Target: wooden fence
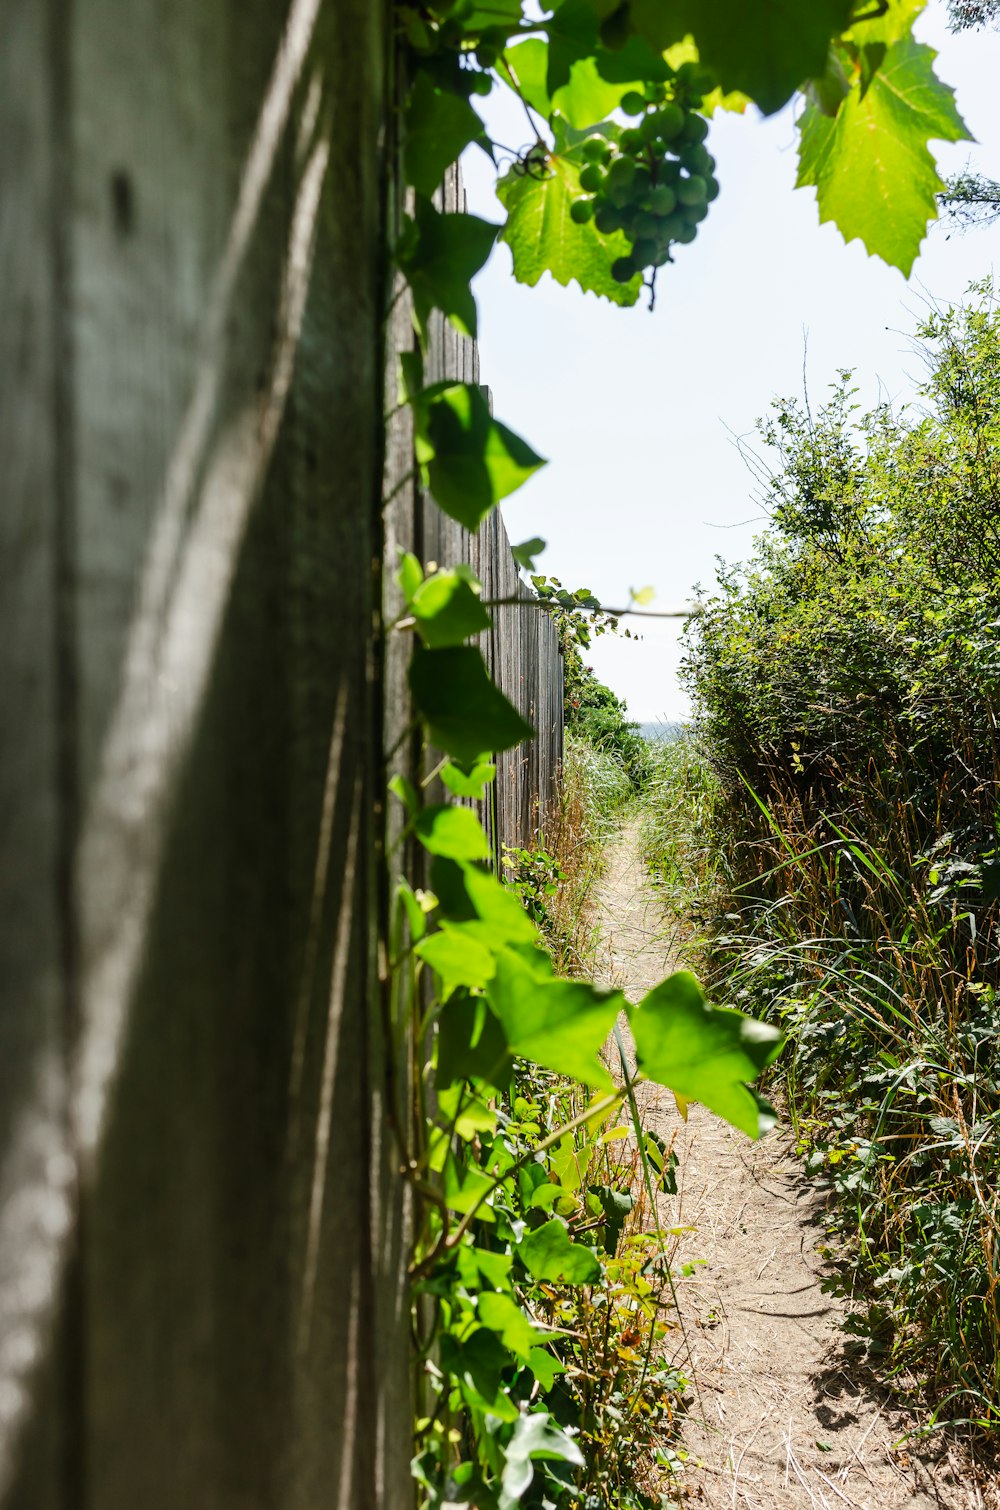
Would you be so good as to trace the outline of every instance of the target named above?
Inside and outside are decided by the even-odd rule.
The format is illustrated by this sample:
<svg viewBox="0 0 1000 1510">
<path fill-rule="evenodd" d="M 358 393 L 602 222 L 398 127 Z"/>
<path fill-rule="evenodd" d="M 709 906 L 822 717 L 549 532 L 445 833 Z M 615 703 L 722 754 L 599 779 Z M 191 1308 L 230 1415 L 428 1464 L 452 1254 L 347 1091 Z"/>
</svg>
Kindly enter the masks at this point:
<svg viewBox="0 0 1000 1510">
<path fill-rule="evenodd" d="M 386 495 L 392 499 L 387 526 L 387 570 L 408 549 L 426 563 L 449 566 L 465 562 L 473 567 L 483 586 L 483 602 L 499 604 L 492 612 L 493 626 L 477 639 L 493 680 L 536 730 L 536 739 L 497 757 L 497 778 L 483 806 L 483 816 L 498 863 L 504 846 L 532 846 L 548 808 L 555 799 L 563 751 L 563 670 L 558 635 L 547 611 L 520 577 L 502 516 L 495 510 L 474 534 L 441 512 L 419 486 L 405 484 L 413 469 L 412 440 L 405 411 L 396 422 L 402 432 L 390 447 L 391 462 L 386 475 Z M 450 378 L 478 385 L 481 380 L 478 347 L 435 313 L 431 321 L 430 352 L 424 371 L 428 384 Z M 406 293 L 401 291 L 388 359 L 388 383 L 394 385 L 397 355 L 412 345 L 412 326 Z M 398 658 L 397 676 L 390 682 L 389 749 L 399 736 L 408 715 L 401 671 L 406 657 L 405 647 Z M 452 213 L 466 202 L 458 167 L 451 169 L 438 195 L 439 209 Z"/>
<path fill-rule="evenodd" d="M 399 203 L 391 5 L 381 0 L 10 0 L 0 19 L 0 697 L 0 1499 L 3 1510 L 395 1510 L 411 1501 L 406 1204 L 386 1116 L 386 1086 L 398 1049 L 385 1032 L 383 958 L 387 888 L 380 819 L 386 762 L 420 776 L 405 686 L 406 635 L 382 635 L 382 562 L 394 567 L 400 547 L 477 564 L 491 593 L 507 596 L 515 577 L 498 520 L 468 541 L 407 483 L 414 452 L 404 410 L 388 423 L 389 510 L 380 505 L 383 415 L 395 405 L 395 372 L 384 370 L 386 199 Z M 496 840 L 526 841 L 559 762 L 559 686 L 550 625 L 539 611 L 502 608 L 486 647 L 504 690 L 546 731 L 539 749 L 502 760 L 491 823 Z M 431 371 L 477 381 L 475 351 L 439 324 Z M 408 313 L 402 300 L 392 314 L 390 353 L 408 344 Z"/>
</svg>

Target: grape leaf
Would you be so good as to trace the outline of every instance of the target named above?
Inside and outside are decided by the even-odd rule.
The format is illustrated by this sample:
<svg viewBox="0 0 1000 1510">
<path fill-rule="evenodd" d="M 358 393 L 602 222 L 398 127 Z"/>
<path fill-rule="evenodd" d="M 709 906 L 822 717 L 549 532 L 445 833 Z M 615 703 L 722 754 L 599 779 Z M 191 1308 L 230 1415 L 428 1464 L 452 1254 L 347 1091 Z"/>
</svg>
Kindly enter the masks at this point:
<svg viewBox="0 0 1000 1510">
<path fill-rule="evenodd" d="M 956 108 L 952 90 L 938 80 L 933 72 L 934 50 L 906 39 L 892 43 L 864 93 L 857 80 L 832 121 L 811 104 L 802 115 L 797 186 L 816 186 L 821 222 L 833 220 L 847 241 L 859 238 L 869 251 L 909 275 L 929 221 L 937 214 L 936 194 L 944 187 L 927 144 L 930 139 L 953 141 L 971 138 Z"/>
<path fill-rule="evenodd" d="M 851 0 L 756 0 L 749 4 L 744 0 L 718 0 L 710 6 L 696 5 L 693 29 L 703 61 L 716 72 L 724 89 L 747 93 L 767 115 L 779 109 L 806 79 L 824 70 L 831 38 L 847 25 L 852 7 Z"/>
<path fill-rule="evenodd" d="M 552 106 L 546 81 L 548 68 L 549 52 L 548 44 L 540 38 L 529 38 L 507 49 L 500 65 L 501 76 L 508 76 L 517 92 L 541 115 L 547 117 Z"/>
<path fill-rule="evenodd" d="M 570 206 L 584 194 L 579 185 L 580 165 L 567 157 L 551 155 L 542 170 L 527 172 L 514 167 L 499 183 L 496 190 L 509 215 L 500 237 L 511 249 L 516 279 L 533 287 L 546 271 L 559 283 L 566 286 L 575 279 L 582 290 L 592 292 L 624 307 L 637 303 L 643 280 L 638 275 L 624 285 L 616 282 L 610 273 L 614 259 L 628 255 L 630 247 L 622 231 L 606 237 L 598 233 L 592 221 L 580 226 L 570 219 Z"/>
<path fill-rule="evenodd" d="M 866 6 L 869 14 L 866 19 L 856 20 L 847 36 L 860 47 L 881 43 L 886 45 L 908 38 L 915 21 L 926 5 L 926 0 L 887 0 L 886 10 L 879 15 L 874 5 Z"/>
<path fill-rule="evenodd" d="M 781 1044 L 780 1031 L 730 1008 L 716 1007 L 707 1002 L 694 975 L 680 970 L 649 992 L 629 1013 L 639 1065 L 647 1076 L 689 1100 L 697 1100 L 752 1137 L 760 1135 L 760 1116 L 756 1100 L 743 1082 L 753 1079 L 775 1056 Z"/>
</svg>

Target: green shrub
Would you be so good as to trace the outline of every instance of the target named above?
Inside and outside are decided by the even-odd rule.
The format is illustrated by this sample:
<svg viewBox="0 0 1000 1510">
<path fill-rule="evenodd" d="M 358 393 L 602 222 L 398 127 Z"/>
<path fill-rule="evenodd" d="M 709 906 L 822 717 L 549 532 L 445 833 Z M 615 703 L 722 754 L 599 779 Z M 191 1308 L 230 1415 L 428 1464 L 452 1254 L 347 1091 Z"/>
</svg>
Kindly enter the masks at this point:
<svg viewBox="0 0 1000 1510">
<path fill-rule="evenodd" d="M 719 590 L 691 629 L 686 669 L 698 708 L 697 740 L 664 757 L 653 783 L 659 817 L 650 848 L 667 881 L 694 885 L 715 915 L 710 954 L 717 995 L 781 1021 L 791 1037 L 782 1068 L 790 1110 L 811 1170 L 822 1173 L 837 1197 L 836 1222 L 852 1243 L 843 1282 L 868 1301 L 858 1344 L 921 1373 L 942 1416 L 994 1426 L 1000 1421 L 1000 949 L 997 900 L 1000 889 L 1000 319 L 989 285 L 979 285 L 969 305 L 931 316 L 917 332 L 928 371 L 922 412 L 858 414 L 849 373 L 842 373 L 818 415 L 791 400 L 777 402 L 761 433 L 779 459 L 766 491 L 772 526 L 747 568 L 722 574 Z"/>
</svg>

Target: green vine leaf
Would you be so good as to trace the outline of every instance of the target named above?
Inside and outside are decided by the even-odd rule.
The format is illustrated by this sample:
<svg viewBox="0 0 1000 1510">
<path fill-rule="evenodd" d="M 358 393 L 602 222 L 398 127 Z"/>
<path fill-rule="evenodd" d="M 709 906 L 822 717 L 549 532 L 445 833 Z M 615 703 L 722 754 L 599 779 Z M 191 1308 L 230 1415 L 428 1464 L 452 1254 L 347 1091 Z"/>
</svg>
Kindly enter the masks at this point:
<svg viewBox="0 0 1000 1510">
<path fill-rule="evenodd" d="M 658 52 L 692 35 L 702 63 L 715 73 L 723 89 L 749 95 L 767 115 L 781 108 L 805 80 L 823 72 L 830 40 L 849 24 L 852 0 L 715 0 L 710 6 L 697 0 L 632 0 L 629 10 L 632 27 Z"/>
<path fill-rule="evenodd" d="M 442 917 L 450 922 L 461 923 L 466 934 L 495 949 L 517 944 L 534 945 L 538 938 L 537 929 L 513 892 L 501 884 L 491 872 L 477 865 L 457 863 L 453 860 L 437 857 L 432 864 L 431 885 L 439 900 Z"/>
<path fill-rule="evenodd" d="M 396 260 L 410 285 L 417 319 L 424 328 L 431 309 L 440 309 L 461 333 L 473 337 L 477 335 L 477 310 L 470 286 L 471 279 L 488 260 L 500 227 L 467 213 L 440 213 L 427 198 L 418 197 L 414 217 L 407 222 L 396 249 Z"/>
<path fill-rule="evenodd" d="M 481 1322 L 498 1336 L 505 1347 L 529 1365 L 532 1351 L 546 1335 L 531 1324 L 527 1317 L 510 1295 L 494 1291 L 485 1291 L 479 1295 L 477 1310 Z"/>
<path fill-rule="evenodd" d="M 486 786 L 495 779 L 496 765 L 486 762 L 477 762 L 466 772 L 450 761 L 440 772 L 442 782 L 454 796 L 482 800 Z"/>
<path fill-rule="evenodd" d="M 526 1269 L 536 1280 L 574 1284 L 594 1284 L 600 1279 L 602 1270 L 600 1261 L 595 1250 L 572 1241 L 564 1224 L 559 1218 L 553 1217 L 546 1223 L 529 1234 L 518 1244 L 517 1252 Z"/>
<path fill-rule="evenodd" d="M 650 1079 L 666 1086 L 685 1100 L 697 1100 L 754 1139 L 761 1133 L 758 1103 L 744 1082 L 754 1079 L 776 1056 L 782 1041 L 780 1031 L 734 1010 L 708 1003 L 694 975 L 682 970 L 668 977 L 629 1011 L 639 1066 Z"/>
<path fill-rule="evenodd" d="M 520 1412 L 503 1385 L 503 1375 L 510 1363 L 510 1355 L 495 1334 L 482 1325 L 461 1342 L 448 1332 L 441 1337 L 439 1347 L 441 1367 L 458 1381 L 462 1394 L 469 1404 L 509 1422 L 519 1420 Z"/>
<path fill-rule="evenodd" d="M 499 1510 L 512 1510 L 520 1504 L 534 1477 L 532 1459 L 545 1459 L 565 1462 L 579 1468 L 584 1466 L 584 1458 L 579 1446 L 546 1411 L 533 1411 L 521 1417 L 506 1448 L 499 1503 Z"/>
<path fill-rule="evenodd" d="M 430 650 L 417 647 L 409 671 L 409 684 L 416 706 L 427 724 L 431 742 L 463 764 L 474 764 L 486 753 L 503 751 L 532 736 L 533 730 L 491 680 L 480 652 L 471 646 Z"/>
<path fill-rule="evenodd" d="M 477 384 L 438 383 L 422 391 L 414 405 L 417 458 L 428 486 L 441 509 L 469 529 L 475 530 L 494 505 L 523 485 L 545 462 L 526 442 L 492 416 L 486 399 Z"/>
<path fill-rule="evenodd" d="M 437 86 L 426 71 L 418 71 L 408 101 L 405 116 L 404 168 L 406 179 L 420 194 L 429 198 L 441 182 L 448 167 L 455 162 L 468 144 L 477 140 L 486 146 L 482 122 L 467 100 L 455 93 Z"/>
<path fill-rule="evenodd" d="M 513 1062 L 502 1027 L 484 997 L 471 995 L 464 987 L 450 995 L 443 1005 L 438 1019 L 436 1082 L 439 1089 L 467 1080 L 482 1082 L 502 1094 L 509 1088 L 513 1071 Z"/>
<path fill-rule="evenodd" d="M 561 980 L 533 968 L 528 960 L 507 950 L 498 956 L 495 976 L 489 986 L 489 1000 L 503 1027 L 513 1052 L 595 1089 L 614 1091 L 612 1079 L 597 1055 L 625 1002 L 621 992 L 604 990 L 586 982 Z"/>
<path fill-rule="evenodd" d="M 534 537 L 512 547 L 512 554 L 517 564 L 529 572 L 536 572 L 535 558 L 546 549 L 546 543 L 541 537 Z"/>
<path fill-rule="evenodd" d="M 906 39 L 889 45 L 883 62 L 862 93 L 862 78 L 857 80 L 833 120 L 811 104 L 802 115 L 797 186 L 816 186 L 821 222 L 833 220 L 846 240 L 860 239 L 868 251 L 909 275 L 929 221 L 937 216 L 937 193 L 944 187 L 927 144 L 932 139 L 951 141 L 970 139 L 950 89 L 935 77 L 933 49 Z"/>
<path fill-rule="evenodd" d="M 509 215 L 499 237 L 511 248 L 515 279 L 533 287 L 546 271 L 559 283 L 567 287 L 574 279 L 584 292 L 592 292 L 620 306 L 635 305 L 640 295 L 643 280 L 638 275 L 625 284 L 616 282 L 610 270 L 615 260 L 628 254 L 631 246 L 622 232 L 602 236 L 592 222 L 577 226 L 570 217 L 571 204 L 584 195 L 579 182 L 580 165 L 567 156 L 550 155 L 537 173 L 515 167 L 500 180 L 496 191 Z"/>
<path fill-rule="evenodd" d="M 417 837 L 431 854 L 458 861 L 487 860 L 490 855 L 489 844 L 479 819 L 471 809 L 444 804 L 427 806 L 419 815 L 414 825 Z"/>
<path fill-rule="evenodd" d="M 495 956 L 493 951 L 462 932 L 460 928 L 447 925 L 415 945 L 414 953 L 431 967 L 441 980 L 441 995 L 447 997 L 457 988 L 466 987 L 481 989 L 487 985 L 495 970 Z"/>
<path fill-rule="evenodd" d="M 465 639 L 490 627 L 492 620 L 481 601 L 478 581 L 468 567 L 458 567 L 437 572 L 417 586 L 409 605 L 417 623 L 417 629 L 424 644 L 431 648 L 461 645 Z"/>
</svg>

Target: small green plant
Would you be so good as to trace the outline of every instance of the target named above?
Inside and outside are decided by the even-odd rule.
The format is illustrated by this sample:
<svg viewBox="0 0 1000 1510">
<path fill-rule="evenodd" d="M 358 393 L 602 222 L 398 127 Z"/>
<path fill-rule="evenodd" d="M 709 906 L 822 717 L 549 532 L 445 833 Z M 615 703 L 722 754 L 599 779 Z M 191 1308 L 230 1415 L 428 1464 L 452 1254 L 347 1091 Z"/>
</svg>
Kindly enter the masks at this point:
<svg viewBox="0 0 1000 1510">
<path fill-rule="evenodd" d="M 551 934 L 554 925 L 549 913 L 552 897 L 558 894 L 560 883 L 567 881 L 567 874 L 551 854 L 541 846 L 531 849 L 504 845 L 503 850 L 503 868 L 508 885 L 520 898 L 525 910 L 544 935 Z"/>
</svg>

